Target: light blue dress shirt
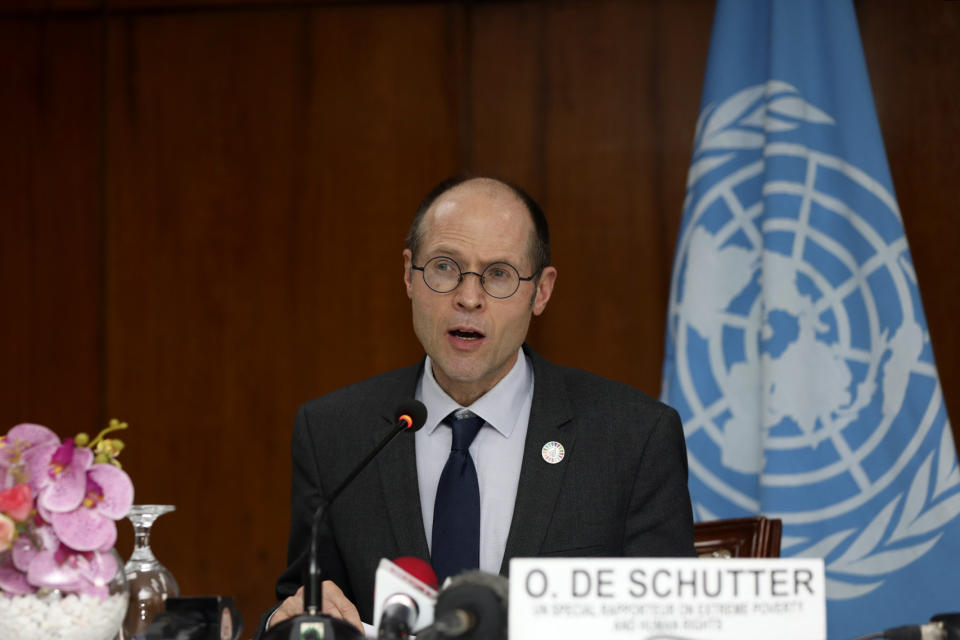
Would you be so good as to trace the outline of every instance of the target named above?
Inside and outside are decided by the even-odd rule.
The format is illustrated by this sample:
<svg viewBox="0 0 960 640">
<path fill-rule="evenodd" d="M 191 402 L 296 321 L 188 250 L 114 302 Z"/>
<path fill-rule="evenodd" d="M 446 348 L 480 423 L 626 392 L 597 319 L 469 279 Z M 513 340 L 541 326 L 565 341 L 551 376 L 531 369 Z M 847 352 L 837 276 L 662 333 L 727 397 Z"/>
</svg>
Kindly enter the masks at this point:
<svg viewBox="0 0 960 640">
<path fill-rule="evenodd" d="M 440 422 L 448 415 L 459 408 L 467 408 L 486 421 L 469 449 L 478 473 L 480 497 L 480 569 L 495 574 L 499 572 L 512 519 L 533 395 L 534 379 L 532 366 L 521 349 L 515 365 L 497 385 L 468 407 L 462 407 L 443 391 L 433 375 L 431 359 L 427 356 L 423 374 L 417 386 L 416 398 L 424 403 L 428 411 L 425 426 L 415 434 L 416 463 L 423 520 L 428 546 L 432 546 L 432 530 L 434 506 L 439 479 L 450 452 L 452 437 L 451 429 Z"/>
</svg>

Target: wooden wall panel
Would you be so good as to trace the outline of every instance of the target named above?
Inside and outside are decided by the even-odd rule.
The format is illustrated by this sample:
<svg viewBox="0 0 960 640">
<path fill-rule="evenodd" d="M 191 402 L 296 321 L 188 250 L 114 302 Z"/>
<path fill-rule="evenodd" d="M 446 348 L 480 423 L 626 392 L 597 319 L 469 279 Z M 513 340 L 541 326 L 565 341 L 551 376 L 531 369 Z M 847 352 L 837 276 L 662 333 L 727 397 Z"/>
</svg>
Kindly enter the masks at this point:
<svg viewBox="0 0 960 640">
<path fill-rule="evenodd" d="M 322 5 L 349 4 L 354 0 L 101 0 L 113 11 L 128 13 L 155 14 L 180 14 L 201 11 L 259 11 L 267 12 L 301 6 L 305 8 Z"/>
<path fill-rule="evenodd" d="M 540 323 L 537 336 L 553 358 L 635 384 L 655 396 L 658 390 L 672 243 L 663 241 L 662 226 L 665 218 L 678 215 L 680 203 L 665 203 L 659 125 L 665 110 L 660 101 L 660 70 L 656 62 L 664 44 L 659 34 L 659 6 L 654 3 L 549 4 L 545 30 L 547 104 L 544 164 L 546 190 L 543 199 L 553 218 L 556 262 L 561 274 L 551 320 Z M 698 62 L 685 75 L 698 78 Z"/>
<path fill-rule="evenodd" d="M 102 0 L 4 0 L 0 5 L 0 15 L 11 17 L 15 16 L 43 18 L 56 13 L 58 18 L 82 15 L 89 17 L 96 17 L 89 15 L 101 8 Z"/>
<path fill-rule="evenodd" d="M 65 436 L 81 431 L 95 431 L 100 425 L 100 290 L 101 286 L 99 169 L 101 161 L 101 29 L 95 21 L 61 21 L 38 19 L 0 19 L 0 224 L 0 298 L 4 307 L 0 315 L 0 433 L 22 420 L 47 424 Z"/>
<path fill-rule="evenodd" d="M 465 133 L 463 165 L 472 173 L 497 176 L 521 186 L 539 201 L 544 191 L 544 139 L 549 97 L 545 87 L 546 67 L 544 46 L 545 3 L 515 5 L 490 3 L 478 5 L 465 20 L 467 49 L 464 72 L 465 102 L 464 125 Z"/>
<path fill-rule="evenodd" d="M 447 37 L 448 10 L 440 6 L 423 6 L 118 18 L 110 23 L 110 123 L 107 176 L 107 258 L 108 406 L 136 424 L 129 436 L 128 463 L 141 501 L 177 503 L 179 512 L 164 518 L 155 546 L 188 593 L 230 593 L 239 600 L 249 624 L 272 602 L 272 582 L 285 565 L 289 478 L 289 433 L 297 404 L 378 371 L 414 362 L 420 353 L 409 327 L 400 256 L 411 211 L 432 180 L 457 166 L 455 94 L 443 72 L 451 44 Z"/>
</svg>

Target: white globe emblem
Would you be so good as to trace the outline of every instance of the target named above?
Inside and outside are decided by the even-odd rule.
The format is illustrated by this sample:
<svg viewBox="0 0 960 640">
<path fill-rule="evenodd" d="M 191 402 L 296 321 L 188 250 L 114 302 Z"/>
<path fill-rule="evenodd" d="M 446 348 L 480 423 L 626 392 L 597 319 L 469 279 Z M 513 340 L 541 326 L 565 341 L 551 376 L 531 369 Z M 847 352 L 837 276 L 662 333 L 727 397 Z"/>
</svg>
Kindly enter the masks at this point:
<svg viewBox="0 0 960 640">
<path fill-rule="evenodd" d="M 943 425 L 943 403 L 919 306 L 919 294 L 895 198 L 882 184 L 845 160 L 796 143 L 771 141 L 765 133 L 788 131 L 809 123 L 833 125 L 832 117 L 803 100 L 793 86 L 773 81 L 744 90 L 701 114 L 688 184 L 688 201 L 671 284 L 668 337 L 674 355 L 673 368 L 665 378 L 664 397 L 681 398 L 691 474 L 718 498 L 748 512 L 761 512 L 758 496 L 764 495 L 764 512 L 792 528 L 842 518 L 897 485 L 912 484 L 910 495 L 901 504 L 902 493 L 882 495 L 881 514 L 868 513 L 869 527 L 827 568 L 860 576 L 879 575 L 878 566 L 894 556 L 879 553 L 884 544 L 931 531 L 956 516 L 957 505 L 928 508 L 926 488 L 934 477 L 934 498 L 959 482 L 945 460 L 953 453 L 948 424 Z M 824 540 L 785 536 L 785 548 L 793 544 L 825 557 L 858 530 L 837 531 Z M 832 581 L 833 596 L 856 597 L 880 585 Z M 917 420 L 910 431 L 894 427 L 909 392 Z M 925 540 L 903 550 L 903 565 L 924 554 L 940 536 L 927 535 Z M 939 440 L 938 470 L 930 471 L 934 454 L 927 439 L 938 426 L 945 430 Z M 713 502 L 693 496 L 702 517 L 712 517 Z M 905 504 L 893 533 L 887 532 L 897 506 Z"/>
<path fill-rule="evenodd" d="M 798 488 L 840 475 L 850 476 L 851 493 L 825 496 L 835 501 L 804 512 L 776 514 L 791 523 L 828 518 L 858 507 L 888 486 L 911 458 L 926 432 L 918 429 L 898 462 L 874 479 L 859 465 L 883 440 L 906 394 L 909 371 L 917 368 L 924 341 L 923 329 L 915 320 L 904 237 L 890 244 L 846 203 L 801 182 L 779 181 L 765 184 L 761 201 L 741 202 L 739 185 L 756 177 L 777 156 L 803 161 L 808 177 L 826 168 L 878 195 L 896 211 L 892 196 L 865 174 L 841 160 L 795 145 L 768 145 L 763 158 L 725 177 L 693 204 L 693 217 L 679 258 L 685 278 L 675 307 L 678 312 L 676 331 L 679 381 L 695 418 L 686 422 L 687 436 L 703 428 L 722 453 L 724 465 L 738 472 L 760 474 L 760 485 Z M 871 244 L 863 252 L 873 254 L 864 265 L 841 243 L 809 223 L 809 209 L 815 205 L 846 220 Z M 904 321 L 892 336 L 883 332 L 877 314 L 878 301 L 868 282 L 874 274 L 891 280 Z M 839 456 L 824 465 L 824 456 L 810 456 L 816 467 L 765 471 L 765 458 L 772 452 L 813 451 L 830 442 Z M 698 387 L 688 357 L 690 328 L 706 340 L 711 377 L 720 386 L 715 399 Z M 882 393 L 883 414 L 867 439 L 845 437 L 844 433 L 878 392 Z M 754 498 L 694 463 L 693 472 L 734 503 L 747 508 L 757 508 Z M 767 200 L 782 195 L 797 205 L 792 214 L 755 224 Z M 716 211 L 717 200 L 730 212 L 730 219 L 711 232 L 698 221 L 705 212 Z M 812 253 L 831 258 L 851 276 L 841 281 L 807 258 Z M 783 235 L 783 248 L 764 248 L 764 236 Z M 763 277 L 780 285 L 766 289 L 756 281 L 762 265 Z M 755 425 L 763 425 L 764 433 L 757 434 Z M 867 344 L 853 340 L 869 336 Z M 863 318 L 850 316 L 863 310 Z"/>
</svg>

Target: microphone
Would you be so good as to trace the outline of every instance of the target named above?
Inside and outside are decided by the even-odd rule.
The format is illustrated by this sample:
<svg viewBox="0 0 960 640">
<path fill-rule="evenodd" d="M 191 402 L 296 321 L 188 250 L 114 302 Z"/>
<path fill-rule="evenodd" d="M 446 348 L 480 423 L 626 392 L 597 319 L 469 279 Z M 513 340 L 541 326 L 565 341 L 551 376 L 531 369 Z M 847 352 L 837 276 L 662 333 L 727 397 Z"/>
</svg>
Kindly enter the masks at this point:
<svg viewBox="0 0 960 640">
<path fill-rule="evenodd" d="M 305 614 L 284 620 L 265 632 L 263 640 L 318 638 L 337 639 L 356 638 L 362 640 L 363 636 L 353 625 L 320 613 L 321 582 L 320 577 L 321 573 L 317 560 L 319 529 L 329 506 L 390 441 L 403 431 L 414 432 L 420 429 L 426 421 L 427 411 L 423 403 L 411 398 L 401 402 L 394 411 L 394 426 L 374 448 L 317 507 L 312 523 L 307 576 L 304 587 Z"/>
<path fill-rule="evenodd" d="M 393 562 L 382 558 L 376 572 L 374 621 L 378 621 L 378 640 L 405 640 L 416 630 L 433 622 L 433 616 L 437 593 L 437 578 L 431 566 L 422 559 L 407 556 L 398 558 Z"/>
<path fill-rule="evenodd" d="M 438 582 L 438 578 L 432 566 L 424 560 L 416 557 L 408 556 L 403 556 L 395 559 L 392 563 L 436 592 L 439 587 Z"/>
<path fill-rule="evenodd" d="M 941 627 L 945 633 L 946 640 L 960 640 L 960 613 L 942 613 L 931 616 L 931 622 Z"/>
<path fill-rule="evenodd" d="M 309 615 L 318 615 L 320 600 L 320 570 L 317 564 L 318 530 L 328 507 L 383 448 L 402 431 L 414 432 L 420 429 L 426 420 L 427 411 L 424 404 L 414 399 L 408 399 L 401 402 L 394 411 L 394 427 L 331 493 L 325 502 L 320 505 L 314 515 L 309 552 L 308 577 L 305 586 L 304 597 L 305 609 Z"/>
<path fill-rule="evenodd" d="M 960 613 L 942 613 L 932 616 L 929 623 L 918 625 L 906 625 L 887 629 L 882 632 L 863 636 L 856 640 L 863 640 L 883 638 L 889 640 L 960 640 Z"/>
<path fill-rule="evenodd" d="M 450 580 L 449 584 L 438 595 L 433 624 L 422 630 L 418 636 L 421 640 L 453 639 L 472 640 L 507 640 L 507 621 L 508 581 L 505 577 L 479 571 L 467 571 Z"/>
<path fill-rule="evenodd" d="M 403 401 L 395 410 L 394 414 L 397 425 L 404 424 L 404 430 L 411 432 L 418 431 L 425 423 L 427 416 L 427 411 L 425 405 L 421 402 L 415 399 L 410 398 Z"/>
</svg>

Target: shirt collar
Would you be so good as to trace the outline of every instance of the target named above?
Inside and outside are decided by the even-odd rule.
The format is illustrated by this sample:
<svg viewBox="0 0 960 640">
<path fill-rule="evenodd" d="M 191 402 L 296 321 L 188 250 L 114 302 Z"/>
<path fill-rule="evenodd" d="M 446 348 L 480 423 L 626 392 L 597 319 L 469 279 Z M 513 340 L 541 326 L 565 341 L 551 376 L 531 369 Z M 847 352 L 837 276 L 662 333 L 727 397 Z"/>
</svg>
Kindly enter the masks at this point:
<svg viewBox="0 0 960 640">
<path fill-rule="evenodd" d="M 483 418 L 486 422 L 503 436 L 509 438 L 513 431 L 525 401 L 533 392 L 533 370 L 521 348 L 514 366 L 493 388 L 468 407 L 463 407 L 451 398 L 438 384 L 433 374 L 431 358 L 426 356 L 423 372 L 418 386 L 417 397 L 426 405 L 428 414 L 424 429 L 430 435 L 438 428 L 444 418 L 456 409 L 467 408 Z"/>
</svg>

